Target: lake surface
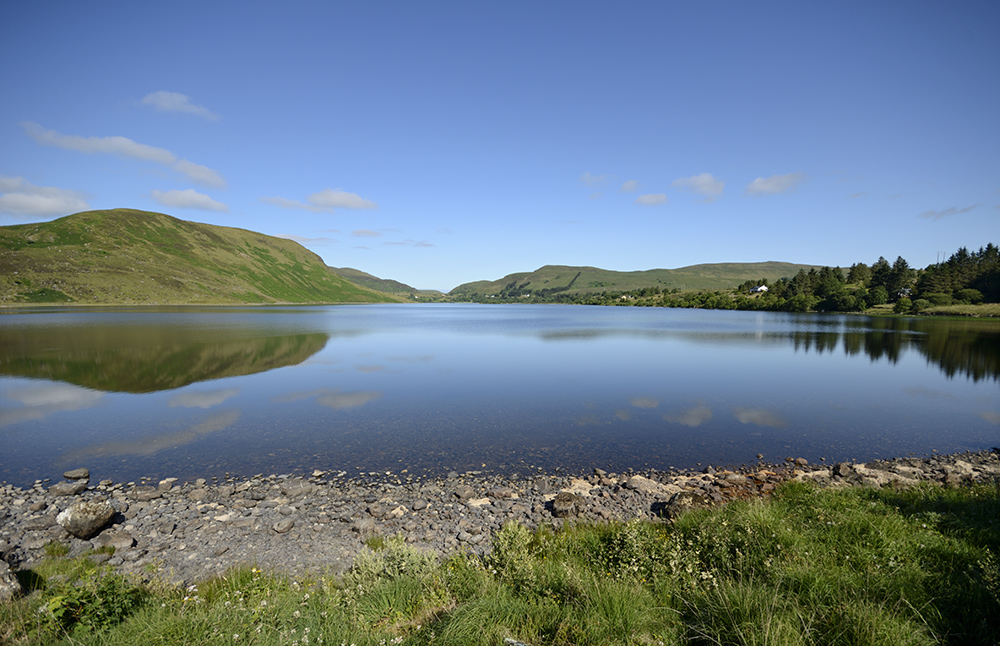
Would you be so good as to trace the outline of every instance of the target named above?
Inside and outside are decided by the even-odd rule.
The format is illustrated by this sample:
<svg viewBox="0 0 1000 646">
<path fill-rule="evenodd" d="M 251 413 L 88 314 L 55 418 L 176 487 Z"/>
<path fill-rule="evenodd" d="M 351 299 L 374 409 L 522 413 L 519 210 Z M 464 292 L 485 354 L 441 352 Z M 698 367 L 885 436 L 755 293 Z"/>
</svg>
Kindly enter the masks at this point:
<svg viewBox="0 0 1000 646">
<path fill-rule="evenodd" d="M 22 486 L 85 465 L 96 479 L 181 478 L 328 471 L 428 474 L 472 470 L 526 475 L 536 471 L 683 467 L 753 463 L 759 453 L 772 462 L 791 456 L 830 461 L 983 449 L 1000 445 L 1000 321 L 908 319 L 624 307 L 429 304 L 267 308 L 84 309 L 44 308 L 0 313 L 0 479 Z"/>
</svg>

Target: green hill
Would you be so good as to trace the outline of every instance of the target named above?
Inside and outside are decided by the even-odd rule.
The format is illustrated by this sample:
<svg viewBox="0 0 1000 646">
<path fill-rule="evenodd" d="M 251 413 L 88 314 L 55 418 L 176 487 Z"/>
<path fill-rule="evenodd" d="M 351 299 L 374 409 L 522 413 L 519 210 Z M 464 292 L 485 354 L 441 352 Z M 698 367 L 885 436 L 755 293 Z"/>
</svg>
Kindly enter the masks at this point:
<svg viewBox="0 0 1000 646">
<path fill-rule="evenodd" d="M 402 299 L 353 283 L 330 271 L 320 257 L 292 241 L 245 230 L 184 221 L 164 214 L 127 209 L 82 212 L 48 222 L 0 227 L 0 304 L 69 302 L 84 304 L 208 304 L 394 302 Z"/>
<path fill-rule="evenodd" d="M 351 268 L 338 268 L 330 267 L 329 270 L 347 280 L 351 282 L 376 291 L 409 298 L 432 297 L 443 297 L 442 292 L 435 290 L 422 290 L 392 279 L 383 279 L 359 270 Z"/>
<path fill-rule="evenodd" d="M 758 263 L 731 263 L 701 264 L 675 269 L 655 269 L 643 271 L 623 272 L 587 267 L 548 265 L 531 272 L 515 273 L 494 281 L 477 281 L 461 285 L 448 292 L 453 297 L 471 297 L 474 293 L 483 296 L 507 294 L 533 294 L 542 296 L 555 293 L 580 294 L 608 291 L 626 291 L 650 287 L 671 290 L 713 290 L 734 288 L 747 280 L 767 278 L 770 282 L 782 277 L 795 275 L 800 269 L 810 270 L 819 266 L 770 261 Z"/>
</svg>

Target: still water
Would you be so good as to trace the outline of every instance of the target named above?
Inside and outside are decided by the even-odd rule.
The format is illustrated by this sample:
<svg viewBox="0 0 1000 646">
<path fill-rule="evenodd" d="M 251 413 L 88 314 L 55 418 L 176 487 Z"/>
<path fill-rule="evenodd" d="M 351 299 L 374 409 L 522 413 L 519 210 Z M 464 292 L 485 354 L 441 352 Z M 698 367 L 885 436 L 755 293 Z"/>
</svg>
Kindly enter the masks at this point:
<svg viewBox="0 0 1000 646">
<path fill-rule="evenodd" d="M 86 465 L 95 479 L 181 478 L 328 471 L 428 474 L 472 470 L 524 475 L 536 471 L 681 467 L 751 463 L 759 452 L 773 462 L 791 456 L 830 461 L 983 449 L 1000 445 L 1000 321 L 903 319 L 647 308 L 522 305 L 427 304 L 268 308 L 38 309 L 0 313 L 0 479 L 23 486 Z"/>
</svg>

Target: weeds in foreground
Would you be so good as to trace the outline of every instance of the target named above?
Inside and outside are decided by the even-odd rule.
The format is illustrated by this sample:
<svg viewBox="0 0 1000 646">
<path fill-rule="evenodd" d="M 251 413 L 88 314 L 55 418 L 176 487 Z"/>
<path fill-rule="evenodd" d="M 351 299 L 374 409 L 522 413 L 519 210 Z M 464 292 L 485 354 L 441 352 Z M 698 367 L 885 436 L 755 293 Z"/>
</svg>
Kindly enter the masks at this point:
<svg viewBox="0 0 1000 646">
<path fill-rule="evenodd" d="M 295 580 L 246 567 L 185 590 L 153 590 L 81 560 L 55 557 L 24 577 L 33 581 L 31 595 L 0 607 L 0 642 L 15 644 L 282 644 L 286 645 L 501 644 L 506 637 L 530 644 L 696 644 L 855 645 L 994 644 L 1000 631 L 1000 494 L 996 485 L 960 490 L 822 490 L 790 483 L 766 503 L 735 503 L 723 508 L 686 514 L 673 525 L 636 521 L 624 524 L 567 526 L 559 532 L 531 531 L 511 523 L 495 537 L 491 554 L 481 558 L 460 552 L 443 562 L 395 537 L 364 550 L 342 579 L 318 574 L 310 580 Z"/>
</svg>

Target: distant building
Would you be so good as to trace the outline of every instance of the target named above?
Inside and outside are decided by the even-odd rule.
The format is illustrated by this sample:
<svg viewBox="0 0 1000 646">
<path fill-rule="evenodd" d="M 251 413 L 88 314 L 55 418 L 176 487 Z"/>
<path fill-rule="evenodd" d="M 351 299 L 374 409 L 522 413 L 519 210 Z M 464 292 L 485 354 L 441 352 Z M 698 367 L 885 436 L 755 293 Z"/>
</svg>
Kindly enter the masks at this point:
<svg viewBox="0 0 1000 646">
<path fill-rule="evenodd" d="M 750 289 L 750 293 L 765 293 L 768 291 L 768 287 L 765 285 L 760 285 Z"/>
</svg>

